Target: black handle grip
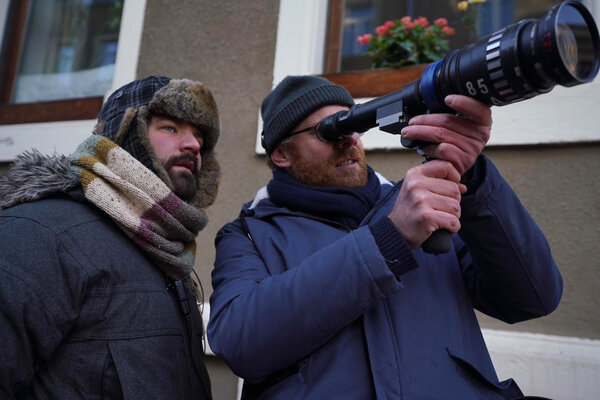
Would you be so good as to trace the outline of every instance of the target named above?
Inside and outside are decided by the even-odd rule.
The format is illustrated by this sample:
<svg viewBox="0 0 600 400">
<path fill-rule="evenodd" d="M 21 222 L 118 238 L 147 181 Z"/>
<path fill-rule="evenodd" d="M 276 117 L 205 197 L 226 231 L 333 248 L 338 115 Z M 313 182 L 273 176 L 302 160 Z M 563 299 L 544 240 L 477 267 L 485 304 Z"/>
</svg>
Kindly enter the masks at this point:
<svg viewBox="0 0 600 400">
<path fill-rule="evenodd" d="M 450 250 L 452 241 L 451 240 L 452 233 L 445 229 L 439 229 L 432 233 L 430 237 L 422 244 L 422 249 L 427 253 L 436 255 L 439 254 L 448 253 Z"/>
<path fill-rule="evenodd" d="M 451 239 L 452 234 L 447 229 L 438 229 L 432 233 L 428 239 L 423 242 L 422 246 L 421 246 L 424 252 L 435 255 L 449 253 L 452 244 Z M 419 141 L 415 141 L 402 138 L 401 137 L 402 145 L 406 147 L 412 148 L 416 147 L 418 152 L 425 157 L 424 163 L 434 160 L 424 155 L 422 148 L 433 143 Z"/>
</svg>

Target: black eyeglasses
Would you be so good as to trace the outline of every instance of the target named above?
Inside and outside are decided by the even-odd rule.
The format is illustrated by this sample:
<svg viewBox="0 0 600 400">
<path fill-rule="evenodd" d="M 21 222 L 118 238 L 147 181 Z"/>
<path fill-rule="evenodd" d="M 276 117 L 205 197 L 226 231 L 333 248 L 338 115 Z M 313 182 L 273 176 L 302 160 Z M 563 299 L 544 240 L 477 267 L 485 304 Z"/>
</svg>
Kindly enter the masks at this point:
<svg viewBox="0 0 600 400">
<path fill-rule="evenodd" d="M 331 143 L 333 142 L 324 138 L 321 132 L 320 125 L 321 127 L 321 121 L 309 127 L 291 133 L 285 138 L 287 139 L 293 136 L 301 133 L 308 132 L 315 135 L 319 140 L 327 143 Z M 337 138 L 334 142 L 340 142 L 350 136 L 342 136 Z M 362 133 L 355 133 L 360 137 L 364 134 Z"/>
</svg>

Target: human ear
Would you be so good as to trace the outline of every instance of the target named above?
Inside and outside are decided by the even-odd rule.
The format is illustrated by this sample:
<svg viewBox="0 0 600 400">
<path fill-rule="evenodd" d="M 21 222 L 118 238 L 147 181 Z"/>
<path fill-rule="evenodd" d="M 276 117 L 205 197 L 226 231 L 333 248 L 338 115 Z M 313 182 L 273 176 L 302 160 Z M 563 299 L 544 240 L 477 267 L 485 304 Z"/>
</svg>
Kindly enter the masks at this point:
<svg viewBox="0 0 600 400">
<path fill-rule="evenodd" d="M 287 168 L 291 166 L 291 162 L 289 158 L 286 150 L 280 145 L 278 145 L 273 151 L 271 155 L 271 159 L 272 161 L 277 167 L 282 168 Z"/>
</svg>

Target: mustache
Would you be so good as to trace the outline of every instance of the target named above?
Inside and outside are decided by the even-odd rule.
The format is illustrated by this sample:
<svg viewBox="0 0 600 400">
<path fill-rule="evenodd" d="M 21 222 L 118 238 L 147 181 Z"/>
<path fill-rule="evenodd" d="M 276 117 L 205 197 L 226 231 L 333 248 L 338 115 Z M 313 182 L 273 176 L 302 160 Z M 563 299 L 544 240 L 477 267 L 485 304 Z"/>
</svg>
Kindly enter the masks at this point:
<svg viewBox="0 0 600 400">
<path fill-rule="evenodd" d="M 341 162 L 350 158 L 353 159 L 357 160 L 361 160 L 363 158 L 359 149 L 355 147 L 348 147 L 350 148 L 338 149 L 338 150 L 335 158 L 331 164 L 336 165 Z"/>
<path fill-rule="evenodd" d="M 197 157 L 193 156 L 194 155 L 187 153 L 186 153 L 179 155 L 170 157 L 164 164 L 164 167 L 167 171 L 176 164 L 183 161 L 192 162 L 194 166 L 194 174 L 198 173 L 197 172 L 198 161 Z"/>
</svg>

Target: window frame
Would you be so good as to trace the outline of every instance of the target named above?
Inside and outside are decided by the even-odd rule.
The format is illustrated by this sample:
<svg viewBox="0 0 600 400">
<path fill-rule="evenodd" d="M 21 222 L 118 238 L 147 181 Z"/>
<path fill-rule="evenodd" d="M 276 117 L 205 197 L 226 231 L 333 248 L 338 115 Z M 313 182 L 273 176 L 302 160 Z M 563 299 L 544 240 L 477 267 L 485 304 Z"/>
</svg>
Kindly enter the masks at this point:
<svg viewBox="0 0 600 400">
<path fill-rule="evenodd" d="M 406 81 L 385 70 L 373 70 L 348 73 L 326 72 L 326 43 L 334 38 L 335 32 L 325 33 L 334 29 L 327 25 L 328 18 L 335 17 L 328 13 L 330 4 L 333 11 L 338 10 L 343 0 L 306 0 L 302 2 L 291 0 L 280 0 L 280 6 L 273 74 L 273 88 L 286 76 L 309 74 L 322 75 L 334 82 L 346 87 L 359 104 L 403 87 Z M 493 107 L 494 126 L 488 146 L 523 145 L 550 145 L 600 141 L 600 114 L 595 111 L 595 104 L 600 103 L 600 73 L 594 82 L 570 88 L 555 87 L 551 93 L 542 95 L 526 101 L 501 107 Z M 396 135 L 382 134 L 374 127 L 364 135 L 362 139 L 366 150 L 389 149 L 404 149 Z M 600 2 L 586 1 L 586 5 L 594 15 L 597 26 L 600 16 Z M 256 154 L 264 154 L 260 141 L 263 120 L 259 117 L 255 149 Z M 360 87 L 375 87 L 371 79 L 375 79 L 381 88 L 365 94 Z M 337 23 L 341 30 L 341 17 Z"/>
<path fill-rule="evenodd" d="M 6 21 L 6 30 L 7 36 L 15 39 L 7 42 L 6 57 L 7 62 L 0 66 L 0 125 L 7 125 L 28 123 L 75 120 L 84 120 L 96 117 L 102 105 L 103 97 L 99 96 L 60 100 L 27 103 L 11 104 L 10 100 L 13 94 L 25 31 L 30 0 L 20 0 L 11 4 L 8 11 Z"/>
<path fill-rule="evenodd" d="M 0 119 L 7 122 L 0 124 L 0 162 L 13 160 L 17 154 L 34 147 L 43 153 L 70 153 L 73 149 L 73 144 L 81 141 L 91 134 L 98 114 L 104 99 L 114 90 L 135 79 L 143 26 L 145 9 L 147 0 L 128 0 L 124 2 L 113 78 L 111 89 L 105 96 L 38 103 L 14 104 L 8 106 L 4 104 L 0 105 Z M 29 114 L 40 114 L 34 117 Z M 7 24 L 10 17 L 8 13 Z"/>
</svg>

